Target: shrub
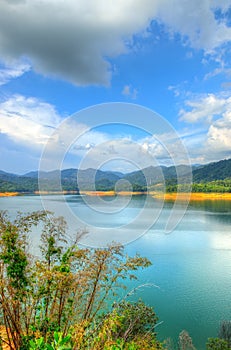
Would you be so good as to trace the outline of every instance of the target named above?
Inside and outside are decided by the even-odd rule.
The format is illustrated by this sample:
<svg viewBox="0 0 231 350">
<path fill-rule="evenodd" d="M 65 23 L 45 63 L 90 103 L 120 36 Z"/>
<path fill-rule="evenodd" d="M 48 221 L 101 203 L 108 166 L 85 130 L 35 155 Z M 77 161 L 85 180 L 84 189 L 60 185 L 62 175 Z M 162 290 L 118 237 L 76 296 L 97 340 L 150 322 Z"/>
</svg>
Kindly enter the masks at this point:
<svg viewBox="0 0 231 350">
<path fill-rule="evenodd" d="M 123 302 L 117 305 L 110 303 L 116 296 L 119 289 L 125 286 L 120 282 L 126 278 L 136 278 L 133 272 L 140 268 L 145 268 L 151 264 L 147 259 L 136 255 L 132 257 L 125 256 L 122 247 L 116 244 L 105 249 L 79 249 L 77 243 L 80 235 L 76 234 L 75 243 L 70 245 L 66 238 L 66 224 L 63 218 L 48 217 L 46 212 L 36 212 L 26 215 L 19 214 L 14 221 L 10 220 L 5 212 L 0 212 L 0 316 L 5 334 L 1 334 L 2 342 L 6 344 L 12 349 L 43 349 L 103 349 L 107 346 L 118 346 L 112 343 L 121 341 L 124 349 L 128 349 L 128 344 L 143 342 L 144 345 L 154 344 L 160 345 L 155 338 L 154 327 L 157 319 L 153 310 L 140 302 L 133 304 Z M 29 251 L 29 234 L 33 225 L 38 225 L 41 230 L 40 258 L 33 257 Z M 106 310 L 104 316 L 101 310 Z"/>
</svg>

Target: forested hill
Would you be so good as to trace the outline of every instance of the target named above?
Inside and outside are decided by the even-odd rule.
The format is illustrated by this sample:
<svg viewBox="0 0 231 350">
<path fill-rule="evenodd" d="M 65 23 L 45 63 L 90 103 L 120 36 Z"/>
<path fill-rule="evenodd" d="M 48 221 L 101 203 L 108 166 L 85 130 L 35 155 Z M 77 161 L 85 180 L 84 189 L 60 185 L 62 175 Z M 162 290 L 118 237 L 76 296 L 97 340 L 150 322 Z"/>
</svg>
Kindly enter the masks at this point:
<svg viewBox="0 0 231 350">
<path fill-rule="evenodd" d="M 227 159 L 229 160 L 222 160 L 218 162 L 210 163 L 201 167 L 198 168 L 193 171 L 193 178 L 194 182 L 208 182 L 216 180 L 223 180 L 229 178 L 231 178 L 231 159 Z"/>
<path fill-rule="evenodd" d="M 39 190 L 38 181 L 38 175 L 39 175 L 43 190 L 50 191 L 55 191 L 60 190 L 60 178 L 61 182 L 62 190 L 69 191 L 78 191 L 77 180 L 81 190 L 95 190 L 102 191 L 115 189 L 115 185 L 118 184 L 117 190 L 128 190 L 127 182 L 121 180 L 127 180 L 132 186 L 134 191 L 145 191 L 148 189 L 155 189 L 165 183 L 166 187 L 168 191 L 173 191 L 177 190 L 177 174 L 179 182 L 186 184 L 190 178 L 190 168 L 184 165 L 180 165 L 176 167 L 172 166 L 150 167 L 127 174 L 123 174 L 118 172 L 97 170 L 93 169 L 80 170 L 74 169 L 56 170 L 48 172 L 41 172 L 35 171 L 22 175 L 18 175 L 0 171 L 0 192 L 15 192 L 32 193 Z M 231 159 L 229 159 L 198 166 L 193 166 L 192 170 L 194 186 L 193 189 L 197 191 L 212 191 L 212 189 L 231 192 Z"/>
</svg>

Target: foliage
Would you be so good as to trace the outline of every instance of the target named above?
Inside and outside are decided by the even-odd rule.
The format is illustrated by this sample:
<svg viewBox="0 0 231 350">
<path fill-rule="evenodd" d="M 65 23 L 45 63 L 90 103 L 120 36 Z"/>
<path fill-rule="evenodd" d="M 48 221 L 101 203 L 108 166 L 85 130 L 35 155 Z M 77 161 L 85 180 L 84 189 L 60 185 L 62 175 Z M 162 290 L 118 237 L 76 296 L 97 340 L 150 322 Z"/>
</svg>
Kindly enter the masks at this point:
<svg viewBox="0 0 231 350">
<path fill-rule="evenodd" d="M 120 319 L 120 324 L 117 328 L 115 335 L 114 333 L 115 338 L 121 338 L 125 340 L 130 340 L 137 336 L 141 334 L 152 333 L 153 335 L 154 329 L 158 319 L 155 314 L 152 308 L 146 305 L 145 305 L 141 300 L 135 303 L 131 303 L 124 301 L 119 304 L 115 308 L 117 315 L 122 315 Z"/>
<path fill-rule="evenodd" d="M 206 349 L 209 350 L 228 350 L 231 348 L 228 346 L 228 342 L 226 340 L 218 338 L 209 338 L 207 343 L 206 345 Z"/>
<path fill-rule="evenodd" d="M 205 182 L 205 181 L 209 182 L 219 180 L 223 180 L 230 177 L 231 171 L 231 159 L 226 159 L 218 162 L 210 163 L 203 166 L 198 167 L 197 169 L 193 170 L 193 181 L 196 182 Z"/>
<path fill-rule="evenodd" d="M 64 338 L 61 332 L 54 332 L 53 341 L 52 340 L 51 344 L 45 343 L 45 342 L 43 337 L 32 340 L 29 341 L 29 350 L 72 350 L 71 339 L 71 335 L 69 334 L 65 337 Z"/>
<path fill-rule="evenodd" d="M 224 320 L 226 321 L 222 321 L 220 325 L 219 334 L 219 338 L 224 339 L 228 344 L 230 348 L 231 346 L 231 321 L 229 320 Z"/>
<path fill-rule="evenodd" d="M 133 304 L 126 302 L 112 304 L 120 288 L 125 286 L 120 282 L 127 278 L 136 279 L 134 272 L 139 268 L 149 267 L 150 263 L 147 259 L 136 255 L 132 257 L 125 256 L 122 247 L 116 244 L 105 249 L 79 249 L 76 244 L 79 238 L 77 234 L 75 241 L 70 245 L 65 236 L 66 224 L 63 218 L 56 218 L 44 212 L 37 212 L 26 215 L 19 214 L 14 221 L 10 220 L 6 213 L 0 212 L 0 320 L 6 334 L 1 334 L 2 342 L 8 345 L 10 349 L 45 349 L 80 349 L 103 349 L 107 347 L 118 346 L 123 349 L 157 349 L 161 346 L 156 340 L 154 329 L 157 319 L 153 310 L 145 305 L 140 301 Z M 29 234 L 33 225 L 38 225 L 41 230 L 40 258 L 36 258 L 29 253 Z"/>
<path fill-rule="evenodd" d="M 215 180 L 210 182 L 206 181 L 198 183 L 193 183 L 192 186 L 185 184 L 178 184 L 168 183 L 166 187 L 166 192 L 190 192 L 188 191 L 203 193 L 210 193 L 214 192 L 219 193 L 231 193 L 231 178 L 227 178 L 223 180 Z"/>
<path fill-rule="evenodd" d="M 195 348 L 193 344 L 192 340 L 188 332 L 184 330 L 179 334 L 179 350 L 195 350 Z"/>
<path fill-rule="evenodd" d="M 85 190 L 92 191 L 96 190 L 101 191 L 115 190 L 117 182 L 121 179 L 128 180 L 134 191 L 144 192 L 149 191 L 157 191 L 176 192 L 191 191 L 191 187 L 189 177 L 192 171 L 193 179 L 193 192 L 222 192 L 231 192 L 231 159 L 212 163 L 201 166 L 193 166 L 192 169 L 188 166 L 184 165 L 165 167 L 166 166 L 155 167 L 151 166 L 144 169 L 125 174 L 114 172 L 91 169 L 82 170 L 72 169 L 67 169 L 60 171 L 54 171 L 40 174 L 40 182 L 41 188 L 45 191 L 60 191 L 60 189 L 68 191 L 78 191 L 77 180 L 81 190 Z M 34 172 L 21 176 L 0 171 L 0 192 L 19 192 L 32 193 L 38 190 L 38 172 Z M 126 191 L 128 187 L 124 183 L 124 187 L 121 185 L 120 191 Z"/>
</svg>

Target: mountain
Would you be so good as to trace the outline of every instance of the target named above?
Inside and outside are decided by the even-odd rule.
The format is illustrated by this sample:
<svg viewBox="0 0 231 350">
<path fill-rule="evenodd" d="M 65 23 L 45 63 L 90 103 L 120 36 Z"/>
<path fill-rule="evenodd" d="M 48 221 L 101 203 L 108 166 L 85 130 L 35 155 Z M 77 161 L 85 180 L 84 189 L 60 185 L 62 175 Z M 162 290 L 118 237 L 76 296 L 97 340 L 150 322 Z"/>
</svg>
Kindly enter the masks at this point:
<svg viewBox="0 0 231 350">
<path fill-rule="evenodd" d="M 156 167 L 152 166 L 145 168 L 142 170 L 136 171 L 126 175 L 123 177 L 133 184 L 135 184 L 143 186 L 150 186 L 162 183 L 169 180 L 174 181 L 176 182 L 177 176 L 177 174 L 179 178 L 185 178 L 191 171 L 191 167 L 186 165 L 180 165 L 176 166 L 169 166 L 171 167 L 164 166 Z"/>
<path fill-rule="evenodd" d="M 119 190 L 126 190 L 130 188 L 125 180 L 127 180 L 132 186 L 134 191 L 144 191 L 148 188 L 154 189 L 159 186 L 165 184 L 175 190 L 178 178 L 178 183 L 187 184 L 189 181 L 191 173 L 191 167 L 184 165 L 175 166 L 164 166 L 156 167 L 152 166 L 126 174 L 118 172 L 97 170 L 92 168 L 81 170 L 72 168 L 63 170 L 55 170 L 47 172 L 43 172 L 33 171 L 21 176 L 14 174 L 0 171 L 0 192 L 33 192 L 38 190 L 38 180 L 39 178 L 40 189 L 47 191 L 57 191 L 64 190 L 68 191 L 89 190 L 97 190 L 102 191 L 115 189 L 115 185 L 119 183 Z M 194 184 L 207 183 L 218 180 L 231 179 L 231 159 L 229 159 L 202 165 L 193 165 L 192 170 L 193 180 Z M 60 186 L 61 179 L 61 188 Z"/>
<path fill-rule="evenodd" d="M 229 178 L 231 178 L 231 159 L 225 159 L 227 160 L 223 160 L 216 162 L 210 163 L 201 167 L 198 168 L 193 171 L 193 182 L 206 182 L 218 180 L 223 180 Z"/>
<path fill-rule="evenodd" d="M 33 192 L 38 190 L 38 188 L 44 191 L 58 191 L 62 190 L 71 191 L 78 191 L 77 181 L 78 179 L 78 184 L 81 190 L 103 190 L 114 189 L 115 183 L 124 176 L 122 173 L 109 171 L 104 171 L 92 169 L 81 170 L 70 168 L 72 169 L 59 170 L 55 170 L 47 172 L 43 171 L 42 172 L 36 171 L 29 172 L 22 176 L 12 174 L 1 171 L 0 174 L 0 191 Z M 60 185 L 60 179 L 61 181 L 61 188 Z M 37 185 L 39 180 L 39 186 Z"/>
<path fill-rule="evenodd" d="M 2 171 L 0 171 L 0 179 L 2 180 L 9 181 L 13 181 L 17 180 L 20 176 L 15 174 L 9 173 Z"/>
<path fill-rule="evenodd" d="M 52 179 L 59 176 L 60 172 L 59 170 L 56 170 L 48 172 L 42 171 L 34 171 L 27 173 L 24 175 L 22 176 L 25 177 L 38 179 L 38 177 L 42 179 Z"/>
<path fill-rule="evenodd" d="M 78 183 L 80 190 L 106 190 L 104 189 L 110 190 L 114 188 L 115 184 L 120 178 L 120 176 L 113 172 L 109 171 L 105 171 L 97 170 L 90 168 L 89 169 L 83 170 L 78 170 L 76 180 L 78 180 Z"/>
<path fill-rule="evenodd" d="M 33 192 L 37 190 L 38 190 L 38 182 L 36 178 L 35 179 L 31 178 L 27 178 L 27 177 L 14 174 L 8 173 L 1 171 L 0 172 L 0 192 Z"/>
</svg>

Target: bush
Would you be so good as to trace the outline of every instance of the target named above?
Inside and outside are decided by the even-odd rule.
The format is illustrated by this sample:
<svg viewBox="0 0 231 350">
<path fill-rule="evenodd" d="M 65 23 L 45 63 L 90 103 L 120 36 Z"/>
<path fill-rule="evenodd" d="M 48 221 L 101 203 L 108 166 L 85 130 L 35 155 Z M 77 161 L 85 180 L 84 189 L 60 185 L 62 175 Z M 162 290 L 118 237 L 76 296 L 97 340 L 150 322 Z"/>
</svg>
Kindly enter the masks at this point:
<svg viewBox="0 0 231 350">
<path fill-rule="evenodd" d="M 121 342 L 123 350 L 142 342 L 143 349 L 147 349 L 150 344 L 161 347 L 155 338 L 154 327 L 157 319 L 153 310 L 140 302 L 133 304 L 128 303 L 114 304 L 109 302 L 115 299 L 118 290 L 125 285 L 118 282 L 128 278 L 136 278 L 133 272 L 140 268 L 145 268 L 151 264 L 147 259 L 139 256 L 129 257 L 125 256 L 121 245 L 114 245 L 104 249 L 79 249 L 76 244 L 80 235 L 76 235 L 75 243 L 70 245 L 65 236 L 66 224 L 63 218 L 56 218 L 44 212 L 36 212 L 26 215 L 19 214 L 12 222 L 5 212 L 0 212 L 0 317 L 3 330 L 1 336 L 3 344 L 7 344 L 12 349 L 43 349 L 103 349 L 107 346 L 117 346 L 115 342 Z M 32 226 L 40 224 L 41 234 L 40 258 L 36 258 L 29 253 L 29 234 Z M 102 310 L 108 310 L 103 316 Z"/>
<path fill-rule="evenodd" d="M 226 340 L 218 338 L 209 338 L 207 343 L 206 345 L 206 349 L 209 350 L 228 350 L 230 349 L 228 345 L 228 342 Z"/>
</svg>

